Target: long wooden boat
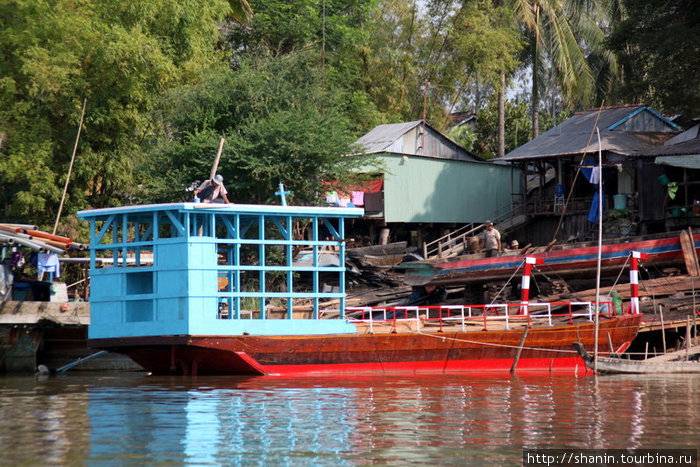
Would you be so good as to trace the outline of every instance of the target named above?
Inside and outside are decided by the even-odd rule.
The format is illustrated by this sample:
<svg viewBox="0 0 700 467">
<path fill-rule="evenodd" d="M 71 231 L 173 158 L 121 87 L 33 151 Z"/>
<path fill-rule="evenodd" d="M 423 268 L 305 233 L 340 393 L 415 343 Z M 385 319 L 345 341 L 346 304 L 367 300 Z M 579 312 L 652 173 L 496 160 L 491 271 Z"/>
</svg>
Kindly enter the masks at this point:
<svg viewBox="0 0 700 467">
<path fill-rule="evenodd" d="M 345 307 L 344 218 L 362 215 L 361 208 L 341 208 L 178 203 L 81 211 L 80 216 L 90 221 L 91 289 L 91 319 L 88 346 L 123 353 L 151 372 L 159 374 L 225 374 L 303 376 L 312 375 L 388 375 L 502 372 L 587 372 L 571 344 L 580 340 L 590 347 L 595 340 L 595 307 L 591 303 L 456 305 L 416 307 L 353 308 Z M 641 318 L 639 314 L 614 315 L 609 303 L 599 318 L 599 353 L 622 352 L 637 335 Z M 340 266 L 321 266 L 319 251 L 329 246 L 338 250 Z M 310 265 L 294 265 L 292 252 L 296 247 L 311 251 Z M 303 238 L 294 238 L 292 226 L 301 221 L 313 230 Z M 320 301 L 337 300 L 340 307 L 333 311 L 321 310 Z M 312 288 L 301 292 L 296 279 L 305 275 Z M 323 287 L 330 274 L 336 274 L 337 286 Z M 272 290 L 269 277 L 285 283 Z M 332 240 L 319 231 L 323 226 L 331 231 Z M 97 261 L 102 257 L 112 257 L 112 262 Z"/>
<path fill-rule="evenodd" d="M 464 255 L 452 258 L 426 260 L 402 263 L 399 267 L 405 271 L 404 281 L 409 285 L 449 285 L 500 280 L 505 280 L 511 277 L 523 263 L 525 257 L 533 257 L 545 261 L 541 271 L 555 273 L 559 277 L 567 278 L 576 277 L 595 277 L 597 262 L 597 244 L 590 242 L 556 245 L 550 248 L 544 247 L 531 248 L 526 252 L 510 252 L 501 256 L 486 258 L 479 254 Z M 631 237 L 623 239 L 606 240 L 602 246 L 601 267 L 602 274 L 617 273 L 627 260 L 630 251 L 638 251 L 648 256 L 644 264 L 660 267 L 684 265 L 684 254 L 678 231 L 647 236 Z M 696 251 L 700 248 L 700 234 L 693 234 L 693 241 Z"/>
<path fill-rule="evenodd" d="M 574 342 L 574 346 L 588 368 L 592 369 L 596 368 L 598 372 L 609 374 L 618 374 L 622 373 L 635 374 L 656 374 L 679 373 L 700 373 L 700 361 L 696 360 L 684 361 L 655 361 L 654 359 L 644 360 L 636 360 L 626 359 L 619 357 L 611 357 L 599 356 L 597 359 L 597 367 L 594 361 L 594 356 L 590 355 L 585 349 L 585 345 L 580 342 Z"/>
</svg>

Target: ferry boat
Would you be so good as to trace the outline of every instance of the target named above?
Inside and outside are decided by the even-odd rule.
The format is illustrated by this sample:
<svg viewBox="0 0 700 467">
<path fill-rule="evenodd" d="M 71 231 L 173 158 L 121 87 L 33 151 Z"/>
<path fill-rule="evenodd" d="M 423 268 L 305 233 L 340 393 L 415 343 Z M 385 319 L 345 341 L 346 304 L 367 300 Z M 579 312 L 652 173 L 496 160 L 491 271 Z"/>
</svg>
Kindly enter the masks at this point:
<svg viewBox="0 0 700 467">
<path fill-rule="evenodd" d="M 363 215 L 363 209 L 353 208 L 195 203 L 176 203 L 108 208 L 82 211 L 78 215 L 90 223 L 91 321 L 88 332 L 88 346 L 125 354 L 153 374 L 214 374 L 308 376 L 448 374 L 476 372 L 564 372 L 582 374 L 589 371 L 571 344 L 578 342 L 602 355 L 623 352 L 636 336 L 641 319 L 637 305 L 620 313 L 610 302 L 598 303 L 533 303 L 528 300 L 529 272 L 537 260 L 523 260 L 523 300 L 512 304 L 381 307 L 345 307 L 345 220 Z M 339 264 L 321 265 L 319 252 L 330 247 L 338 251 Z M 311 262 L 294 263 L 294 251 L 311 251 Z M 320 306 L 328 300 L 338 304 L 333 311 Z M 306 233 L 299 234 L 299 226 L 306 226 Z"/>
</svg>

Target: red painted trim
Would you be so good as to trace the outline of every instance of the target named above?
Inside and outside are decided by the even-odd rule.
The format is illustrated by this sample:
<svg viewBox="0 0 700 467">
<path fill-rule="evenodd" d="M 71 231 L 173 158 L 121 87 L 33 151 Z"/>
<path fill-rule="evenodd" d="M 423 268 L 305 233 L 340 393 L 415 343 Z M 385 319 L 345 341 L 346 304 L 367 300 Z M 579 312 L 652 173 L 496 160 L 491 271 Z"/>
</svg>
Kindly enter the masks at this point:
<svg viewBox="0 0 700 467">
<path fill-rule="evenodd" d="M 350 375 L 364 376 L 381 375 L 393 375 L 397 376 L 420 375 L 469 374 L 471 373 L 509 374 L 513 363 L 513 359 L 485 359 L 481 360 L 422 361 L 379 363 L 316 365 L 272 365 L 264 367 L 266 375 L 273 376 L 298 377 L 305 376 L 327 376 Z M 577 356 L 570 357 L 521 359 L 518 363 L 515 373 L 546 374 L 552 373 L 561 374 L 574 374 L 583 375 L 589 372 L 583 360 Z"/>
</svg>

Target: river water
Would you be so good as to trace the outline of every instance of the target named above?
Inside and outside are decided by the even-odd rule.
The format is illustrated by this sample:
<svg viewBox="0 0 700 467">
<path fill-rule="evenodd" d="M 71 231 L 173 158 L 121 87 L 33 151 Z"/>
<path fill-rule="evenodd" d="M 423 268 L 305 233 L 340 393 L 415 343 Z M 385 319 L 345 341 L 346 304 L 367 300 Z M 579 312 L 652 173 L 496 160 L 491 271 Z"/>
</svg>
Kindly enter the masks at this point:
<svg viewBox="0 0 700 467">
<path fill-rule="evenodd" d="M 194 465 L 394 465 L 522 465 L 523 448 L 645 448 L 697 448 L 700 444 L 700 375 L 565 377 L 554 376 L 502 377 L 451 377 L 304 379 L 213 377 L 156 377 L 138 373 L 97 374 L 77 372 L 51 378 L 0 376 L 0 465 L 171 466 Z"/>
</svg>

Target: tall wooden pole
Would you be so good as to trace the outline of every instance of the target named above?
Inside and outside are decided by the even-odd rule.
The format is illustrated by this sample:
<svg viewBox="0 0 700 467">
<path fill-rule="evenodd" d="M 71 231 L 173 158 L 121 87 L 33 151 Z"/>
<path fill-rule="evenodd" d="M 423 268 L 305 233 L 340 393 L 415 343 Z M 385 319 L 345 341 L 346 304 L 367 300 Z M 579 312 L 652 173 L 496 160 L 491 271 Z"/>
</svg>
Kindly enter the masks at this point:
<svg viewBox="0 0 700 467">
<path fill-rule="evenodd" d="M 596 125 L 596 130 L 598 141 L 598 174 L 599 178 L 598 183 L 598 240 L 597 263 L 596 292 L 594 335 L 594 373 L 597 373 L 599 329 L 600 297 L 601 264 L 602 248 L 602 164 L 602 153 L 599 130 Z"/>
<path fill-rule="evenodd" d="M 686 335 L 685 339 L 686 361 L 690 360 L 689 359 L 689 350 L 691 345 L 690 316 L 686 314 Z"/>
<path fill-rule="evenodd" d="M 659 309 L 662 332 L 662 336 L 663 354 L 666 354 L 666 345 L 665 326 L 663 314 L 663 306 L 659 304 Z"/>
<path fill-rule="evenodd" d="M 220 158 L 225 140 L 224 138 L 221 138 L 219 144 L 216 156 L 210 172 L 210 179 L 213 179 L 215 177 L 218 167 Z"/>
<path fill-rule="evenodd" d="M 72 170 L 77 150 L 80 135 L 83 123 L 84 115 L 86 107 L 86 99 L 84 99 L 79 125 L 78 131 L 76 137 L 68 172 L 64 186 L 64 188 L 57 215 L 52 234 L 56 234 L 57 229 L 61 214 L 65 199 Z"/>
</svg>

